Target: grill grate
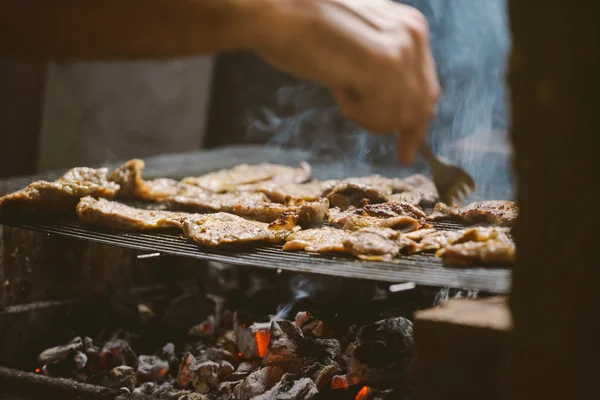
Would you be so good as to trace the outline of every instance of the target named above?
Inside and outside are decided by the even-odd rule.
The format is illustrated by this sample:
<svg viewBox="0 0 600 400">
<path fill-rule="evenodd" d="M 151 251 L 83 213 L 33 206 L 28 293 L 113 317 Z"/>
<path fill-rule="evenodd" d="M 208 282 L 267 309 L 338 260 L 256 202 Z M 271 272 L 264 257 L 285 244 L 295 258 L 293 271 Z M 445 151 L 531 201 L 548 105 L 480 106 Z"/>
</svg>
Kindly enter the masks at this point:
<svg viewBox="0 0 600 400">
<path fill-rule="evenodd" d="M 456 269 L 444 267 L 440 260 L 431 254 L 421 254 L 398 258 L 392 262 L 377 262 L 359 261 L 349 256 L 339 255 L 318 255 L 300 252 L 283 252 L 280 245 L 267 245 L 259 247 L 248 247 L 235 249 L 201 248 L 180 235 L 161 233 L 125 233 L 105 230 L 101 231 L 84 226 L 75 221 L 49 222 L 25 222 L 11 225 L 18 227 L 55 235 L 125 247 L 145 252 L 152 252 L 210 260 L 239 265 L 332 275 L 343 277 L 369 279 L 396 283 L 410 281 L 422 285 L 459 287 L 477 289 L 493 293 L 507 293 L 510 285 L 510 272 L 506 269 L 473 268 L 467 269 Z M 205 152 L 202 156 L 191 154 L 172 156 L 161 156 L 147 161 L 148 171 L 147 176 L 168 176 L 177 178 L 233 165 L 243 162 L 254 163 L 266 160 L 295 166 L 301 160 L 307 158 L 305 154 L 294 157 L 281 155 L 281 160 L 261 153 L 261 149 L 250 152 L 238 151 L 234 156 L 230 155 L 227 165 L 210 163 L 211 160 L 223 160 L 228 150 Z M 51 179 L 59 174 L 50 173 L 45 176 L 28 177 L 0 182 L 0 194 L 16 190 L 36 179 Z M 436 229 L 459 229 L 461 225 L 449 223 L 437 223 Z M 327 179 L 327 172 L 315 167 L 315 176 L 321 179 Z M 192 162 L 200 159 L 209 162 L 209 166 Z M 351 171 L 343 175 L 350 176 L 358 173 Z M 371 170 L 364 174 L 377 172 Z"/>
</svg>

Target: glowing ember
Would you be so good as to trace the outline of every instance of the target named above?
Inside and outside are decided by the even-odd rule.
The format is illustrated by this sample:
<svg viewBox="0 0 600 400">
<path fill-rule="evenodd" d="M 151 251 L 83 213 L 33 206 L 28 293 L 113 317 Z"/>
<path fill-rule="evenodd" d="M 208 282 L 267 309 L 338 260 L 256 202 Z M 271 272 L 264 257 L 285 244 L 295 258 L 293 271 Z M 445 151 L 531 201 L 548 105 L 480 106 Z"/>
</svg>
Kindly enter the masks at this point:
<svg viewBox="0 0 600 400">
<path fill-rule="evenodd" d="M 263 358 L 266 354 L 267 350 L 270 340 L 270 331 L 266 330 L 258 330 L 255 335 L 255 338 L 257 346 L 257 351 L 260 358 Z"/>
<path fill-rule="evenodd" d="M 366 386 L 364 386 L 357 394 L 355 398 L 355 400 L 366 400 L 368 397 L 370 392 L 368 387 Z"/>
<path fill-rule="evenodd" d="M 34 372 L 39 374 L 41 371 L 41 369 L 40 368 L 36 368 L 35 370 L 36 371 Z"/>
<path fill-rule="evenodd" d="M 332 378 L 332 380 L 331 385 L 333 390 L 340 389 L 344 389 L 348 388 L 348 383 L 346 377 L 342 375 L 337 375 Z"/>
<path fill-rule="evenodd" d="M 237 358 L 241 358 L 239 359 L 243 358 L 243 353 L 239 352 L 237 356 L 239 357 Z"/>
</svg>

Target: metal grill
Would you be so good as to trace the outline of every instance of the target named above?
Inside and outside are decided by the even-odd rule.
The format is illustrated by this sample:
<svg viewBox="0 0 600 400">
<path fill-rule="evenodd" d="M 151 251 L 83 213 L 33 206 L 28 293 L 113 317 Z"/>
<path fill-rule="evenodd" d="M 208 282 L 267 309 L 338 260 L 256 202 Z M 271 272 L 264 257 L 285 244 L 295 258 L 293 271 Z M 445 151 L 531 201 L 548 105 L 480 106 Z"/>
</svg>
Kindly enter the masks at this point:
<svg viewBox="0 0 600 400">
<path fill-rule="evenodd" d="M 510 271 L 502 268 L 494 269 L 484 268 L 457 269 L 445 267 L 433 254 L 421 254 L 398 258 L 392 262 L 375 262 L 361 261 L 342 255 L 318 255 L 300 252 L 283 252 L 280 245 L 270 245 L 232 249 L 202 248 L 191 242 L 181 235 L 158 233 L 126 233 L 93 229 L 74 222 L 23 222 L 12 226 L 61 236 L 130 248 L 145 252 L 152 252 L 210 260 L 233 264 L 339 276 L 343 277 L 369 279 L 390 282 L 414 282 L 422 285 L 460 287 L 477 289 L 494 293 L 507 293 L 510 285 Z M 261 162 L 266 160 L 295 166 L 301 159 L 307 159 L 306 154 L 284 155 L 279 159 L 263 154 L 256 154 L 269 149 L 253 149 L 252 157 L 230 156 L 227 164 L 222 163 L 225 156 L 217 151 L 157 158 L 148 160 L 147 176 L 167 176 L 176 178 L 231 166 L 243 162 Z M 16 190 L 41 176 L 36 176 L 0 182 L 0 194 Z M 460 229 L 462 225 L 447 223 L 438 223 L 436 229 Z M 208 160 L 222 160 L 216 165 L 200 165 L 192 160 Z M 328 178 L 326 171 L 315 167 L 315 176 L 321 179 Z M 58 174 L 48 174 L 42 178 L 51 179 Z M 346 176 L 354 175 L 350 171 Z M 329 164 L 328 171 L 333 170 Z M 375 173 L 371 169 L 367 173 Z"/>
</svg>

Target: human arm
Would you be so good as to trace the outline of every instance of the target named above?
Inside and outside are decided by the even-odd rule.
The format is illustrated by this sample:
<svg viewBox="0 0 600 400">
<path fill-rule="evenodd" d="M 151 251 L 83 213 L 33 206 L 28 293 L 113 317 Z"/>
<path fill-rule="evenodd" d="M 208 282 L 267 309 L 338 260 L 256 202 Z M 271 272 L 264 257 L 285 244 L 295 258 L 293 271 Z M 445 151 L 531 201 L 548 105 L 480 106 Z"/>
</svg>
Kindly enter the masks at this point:
<svg viewBox="0 0 600 400">
<path fill-rule="evenodd" d="M 406 163 L 412 162 L 416 149 L 423 139 L 440 92 L 429 45 L 427 24 L 423 16 L 414 8 L 387 0 L 0 0 L 0 55 L 79 59 L 148 58 L 183 56 L 241 48 L 256 51 L 275 66 L 301 77 L 322 83 L 330 89 L 345 115 L 374 132 L 395 132 L 399 133 L 398 152 L 401 160 Z"/>
</svg>

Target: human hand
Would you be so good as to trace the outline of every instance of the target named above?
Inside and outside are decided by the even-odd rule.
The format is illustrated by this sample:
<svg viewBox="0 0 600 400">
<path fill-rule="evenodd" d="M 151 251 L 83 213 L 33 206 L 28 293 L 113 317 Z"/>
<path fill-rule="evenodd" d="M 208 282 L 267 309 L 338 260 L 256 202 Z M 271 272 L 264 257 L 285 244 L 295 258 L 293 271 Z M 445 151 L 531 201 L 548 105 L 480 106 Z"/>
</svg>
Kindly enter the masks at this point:
<svg viewBox="0 0 600 400">
<path fill-rule="evenodd" d="M 398 136 L 397 147 L 399 159 L 404 163 L 412 163 L 417 149 L 423 140 L 440 94 L 440 89 L 429 44 L 427 23 L 423 15 L 414 8 L 387 0 L 273 0 L 272 14 L 269 20 L 272 39 L 255 49 L 268 61 L 280 68 L 303 78 L 314 80 L 327 86 L 340 106 L 343 114 L 375 133 L 397 132 Z"/>
</svg>

